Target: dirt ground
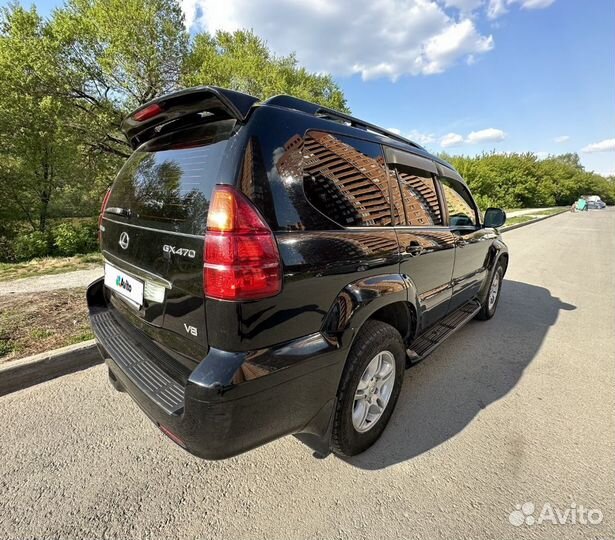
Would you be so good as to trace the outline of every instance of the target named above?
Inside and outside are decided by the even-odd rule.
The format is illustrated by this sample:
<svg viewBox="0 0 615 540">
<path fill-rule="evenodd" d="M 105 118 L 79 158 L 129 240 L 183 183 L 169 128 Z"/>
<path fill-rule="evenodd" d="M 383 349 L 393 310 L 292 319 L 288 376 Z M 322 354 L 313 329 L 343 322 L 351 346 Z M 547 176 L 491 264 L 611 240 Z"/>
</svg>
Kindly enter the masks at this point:
<svg viewBox="0 0 615 540">
<path fill-rule="evenodd" d="M 0 296 L 0 363 L 87 340 L 93 338 L 88 321 L 84 287 L 43 292 Z"/>
</svg>

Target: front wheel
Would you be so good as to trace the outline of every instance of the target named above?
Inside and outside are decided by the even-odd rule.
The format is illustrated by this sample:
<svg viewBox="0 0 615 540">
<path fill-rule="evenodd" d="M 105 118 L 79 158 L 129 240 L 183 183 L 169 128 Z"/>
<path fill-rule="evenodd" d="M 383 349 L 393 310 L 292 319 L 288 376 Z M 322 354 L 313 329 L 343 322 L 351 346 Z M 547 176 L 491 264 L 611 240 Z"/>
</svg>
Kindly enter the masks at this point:
<svg viewBox="0 0 615 540">
<path fill-rule="evenodd" d="M 403 341 L 398 331 L 388 324 L 375 320 L 369 320 L 364 324 L 351 349 L 338 391 L 338 402 L 335 414 L 331 446 L 334 453 L 344 456 L 352 456 L 362 452 L 371 446 L 382 434 L 391 416 L 400 392 L 404 374 L 405 356 Z"/>
<path fill-rule="evenodd" d="M 493 274 L 487 295 L 482 307 L 475 318 L 481 320 L 488 320 L 494 316 L 499 300 L 504 273 L 504 269 L 502 264 L 498 264 Z"/>
</svg>

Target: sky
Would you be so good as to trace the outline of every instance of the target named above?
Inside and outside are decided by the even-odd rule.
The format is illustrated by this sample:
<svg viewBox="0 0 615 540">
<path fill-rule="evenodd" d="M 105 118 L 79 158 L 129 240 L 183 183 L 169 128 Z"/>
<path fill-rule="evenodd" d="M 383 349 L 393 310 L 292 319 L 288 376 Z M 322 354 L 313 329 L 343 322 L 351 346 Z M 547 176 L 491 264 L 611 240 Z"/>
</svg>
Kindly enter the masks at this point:
<svg viewBox="0 0 615 540">
<path fill-rule="evenodd" d="M 312 71 L 331 73 L 345 94 L 354 116 L 396 131 L 437 152 L 472 155 L 485 151 L 510 152 L 532 151 L 541 156 L 577 151 L 585 168 L 604 174 L 615 174 L 615 1 L 606 0 L 261 0 L 180 0 L 190 31 L 249 28 L 266 40 L 274 52 L 284 56 L 294 51 L 300 63 Z M 62 1 L 44 0 L 34 3 L 42 14 L 47 14 Z"/>
</svg>

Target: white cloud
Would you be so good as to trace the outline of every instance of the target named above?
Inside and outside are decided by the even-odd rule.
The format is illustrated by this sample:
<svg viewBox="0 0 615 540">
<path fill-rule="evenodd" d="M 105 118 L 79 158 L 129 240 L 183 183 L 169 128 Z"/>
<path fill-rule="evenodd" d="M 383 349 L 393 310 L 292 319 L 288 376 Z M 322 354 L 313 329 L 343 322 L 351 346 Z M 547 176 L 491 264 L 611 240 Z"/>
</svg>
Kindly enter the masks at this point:
<svg viewBox="0 0 615 540">
<path fill-rule="evenodd" d="M 445 135 L 440 138 L 440 145 L 444 148 L 459 146 L 463 144 L 477 144 L 491 142 L 501 142 L 506 138 L 506 134 L 503 130 L 492 128 L 488 128 L 482 130 L 470 132 L 466 137 L 460 134 L 452 132 Z"/>
<path fill-rule="evenodd" d="M 398 135 L 400 135 L 417 143 L 423 146 L 433 143 L 436 139 L 435 135 L 421 132 L 417 130 L 413 130 L 407 133 L 402 133 L 401 129 L 395 128 L 387 128 L 387 130 Z"/>
<path fill-rule="evenodd" d="M 295 51 L 300 62 L 310 70 L 341 75 L 360 74 L 364 80 L 388 76 L 392 81 L 404 75 L 434 74 L 442 72 L 471 56 L 475 57 L 490 51 L 494 46 L 493 36 L 481 34 L 465 11 L 453 17 L 435 0 L 313 0 L 302 2 L 295 0 L 270 0 L 265 10 L 259 2 L 251 0 L 181 0 L 188 27 L 202 28 L 210 32 L 221 30 L 232 31 L 241 28 L 250 28 L 267 42 L 275 52 L 282 55 Z M 465 6 L 480 5 L 477 0 L 446 0 L 452 5 Z"/>
<path fill-rule="evenodd" d="M 490 0 L 487 9 L 487 14 L 489 18 L 494 19 L 500 17 L 508 12 L 508 8 L 517 3 L 522 9 L 530 10 L 547 8 L 556 0 Z"/>
<path fill-rule="evenodd" d="M 447 148 L 462 145 L 464 142 L 464 138 L 462 135 L 455 133 L 449 133 L 445 135 L 440 139 L 440 144 L 443 148 Z"/>
<path fill-rule="evenodd" d="M 450 25 L 439 34 L 430 38 L 424 45 L 424 56 L 425 62 L 422 66 L 422 73 L 427 74 L 440 73 L 455 63 L 458 58 L 462 56 L 474 59 L 476 54 L 487 52 L 493 48 L 493 36 L 485 37 L 479 35 L 470 19 L 466 19 L 460 22 Z"/>
<path fill-rule="evenodd" d="M 487 14 L 490 19 L 494 19 L 499 17 L 503 15 L 508 11 L 506 5 L 506 0 L 490 0 L 487 10 Z"/>
<path fill-rule="evenodd" d="M 434 134 L 423 133 L 415 130 L 413 130 L 407 134 L 406 137 L 416 142 L 421 145 L 425 146 L 430 144 L 434 142 L 436 138 Z"/>
<path fill-rule="evenodd" d="M 602 141 L 595 143 L 590 144 L 581 149 L 581 152 L 588 153 L 604 152 L 608 152 L 615 151 L 615 138 L 611 139 L 606 139 Z"/>
<path fill-rule="evenodd" d="M 535 9 L 542 9 L 548 7 L 553 4 L 555 0 L 512 0 L 512 2 L 509 1 L 509 3 L 515 2 L 521 5 L 522 9 L 526 9 L 530 10 Z"/>
<path fill-rule="evenodd" d="M 444 5 L 447 7 L 453 7 L 458 9 L 464 13 L 468 13 L 482 6 L 485 0 L 444 0 Z"/>
<path fill-rule="evenodd" d="M 470 133 L 467 138 L 467 143 L 499 142 L 506 138 L 506 133 L 499 129 L 492 128 L 488 128 L 479 131 L 475 131 Z"/>
<path fill-rule="evenodd" d="M 566 135 L 562 135 L 554 138 L 554 142 L 558 143 L 562 143 L 567 142 L 570 138 L 570 136 Z"/>
</svg>

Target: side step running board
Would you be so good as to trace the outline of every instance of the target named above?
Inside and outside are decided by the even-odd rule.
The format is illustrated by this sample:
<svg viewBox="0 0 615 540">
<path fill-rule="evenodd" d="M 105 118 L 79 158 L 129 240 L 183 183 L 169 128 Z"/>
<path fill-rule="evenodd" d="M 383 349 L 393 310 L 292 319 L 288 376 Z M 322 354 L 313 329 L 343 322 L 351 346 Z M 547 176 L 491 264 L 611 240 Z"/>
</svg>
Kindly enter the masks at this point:
<svg viewBox="0 0 615 540">
<path fill-rule="evenodd" d="M 448 315 L 414 340 L 407 352 L 408 359 L 407 366 L 418 363 L 426 357 L 444 341 L 473 318 L 480 311 L 481 307 L 480 303 L 476 300 L 471 300 L 459 308 Z"/>
</svg>

